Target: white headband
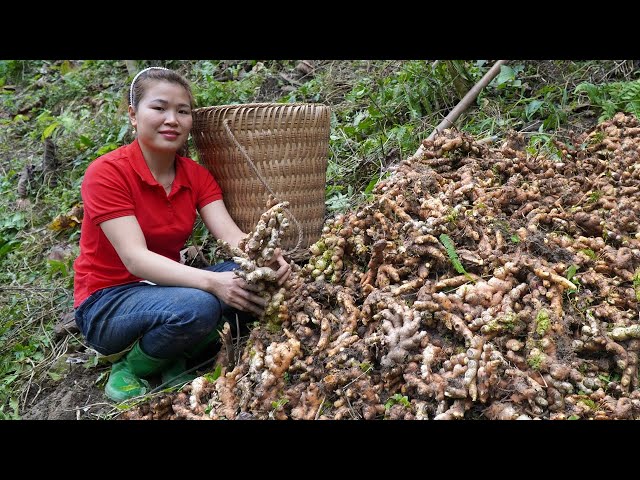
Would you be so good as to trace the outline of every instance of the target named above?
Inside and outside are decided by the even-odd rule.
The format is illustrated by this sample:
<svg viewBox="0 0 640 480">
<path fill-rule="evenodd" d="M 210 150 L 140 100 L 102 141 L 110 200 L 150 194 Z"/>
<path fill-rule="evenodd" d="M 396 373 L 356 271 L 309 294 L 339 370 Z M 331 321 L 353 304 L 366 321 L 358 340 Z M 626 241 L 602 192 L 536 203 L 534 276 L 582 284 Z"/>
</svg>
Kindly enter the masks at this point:
<svg viewBox="0 0 640 480">
<path fill-rule="evenodd" d="M 130 92 L 129 96 L 130 104 L 133 108 L 133 89 L 136 81 L 141 74 L 147 71 L 154 69 L 165 70 L 169 70 L 169 69 L 162 67 L 149 67 L 142 70 L 136 74 L 132 81 L 130 88 Z"/>
</svg>

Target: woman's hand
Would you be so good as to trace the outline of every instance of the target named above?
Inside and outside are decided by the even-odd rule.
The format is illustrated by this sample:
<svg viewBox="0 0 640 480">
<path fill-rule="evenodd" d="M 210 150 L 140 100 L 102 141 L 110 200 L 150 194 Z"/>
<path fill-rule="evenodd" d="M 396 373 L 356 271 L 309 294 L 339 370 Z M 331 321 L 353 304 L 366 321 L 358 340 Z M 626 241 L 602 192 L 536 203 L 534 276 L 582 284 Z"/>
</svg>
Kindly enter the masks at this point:
<svg viewBox="0 0 640 480">
<path fill-rule="evenodd" d="M 255 287 L 249 284 L 242 278 L 238 276 L 232 271 L 227 272 L 211 272 L 211 282 L 206 290 L 211 292 L 228 305 L 239 310 L 253 313 L 258 317 L 262 316 L 267 301 L 262 297 L 256 294 Z M 276 249 L 271 263 L 267 266 L 276 271 L 276 276 L 278 285 L 282 286 L 289 277 L 291 273 L 291 267 L 283 257 L 280 249 Z"/>
<path fill-rule="evenodd" d="M 226 272 L 211 272 L 215 276 L 215 280 L 210 290 L 211 292 L 228 305 L 242 311 L 250 312 L 259 317 L 263 314 L 264 309 L 266 305 L 266 300 L 250 290 L 251 286 L 243 279 L 239 277 L 232 271 Z"/>
<path fill-rule="evenodd" d="M 276 270 L 276 277 L 278 281 L 278 285 L 281 287 L 290 275 L 291 271 L 291 266 L 287 262 L 282 255 L 281 249 L 277 248 L 274 252 L 274 256 L 272 262 L 268 266 L 274 270 Z"/>
</svg>

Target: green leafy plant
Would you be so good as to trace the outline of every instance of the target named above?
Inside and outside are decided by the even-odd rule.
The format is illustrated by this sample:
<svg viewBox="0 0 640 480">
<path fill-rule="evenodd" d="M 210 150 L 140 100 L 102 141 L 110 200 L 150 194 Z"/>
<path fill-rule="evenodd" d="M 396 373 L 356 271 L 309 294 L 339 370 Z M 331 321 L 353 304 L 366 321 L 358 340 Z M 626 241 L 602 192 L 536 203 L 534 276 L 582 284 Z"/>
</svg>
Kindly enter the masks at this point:
<svg viewBox="0 0 640 480">
<path fill-rule="evenodd" d="M 373 367 L 371 364 L 365 361 L 359 364 L 360 369 L 365 373 L 368 373 Z"/>
<path fill-rule="evenodd" d="M 602 191 L 596 190 L 597 191 L 590 192 L 587 198 L 587 202 L 590 203 L 596 203 L 602 196 Z"/>
<path fill-rule="evenodd" d="M 510 65 L 501 65 L 500 72 L 491 83 L 493 85 L 497 88 L 500 89 L 511 87 L 511 88 L 518 87 L 518 88 L 522 86 L 522 81 L 517 77 L 523 72 L 524 68 L 524 64 L 517 64 L 512 66 Z"/>
<path fill-rule="evenodd" d="M 12 239 L 6 240 L 0 236 L 0 260 L 10 252 L 16 249 L 20 246 L 21 242 L 16 239 Z"/>
<path fill-rule="evenodd" d="M 626 82 L 614 82 L 597 85 L 588 82 L 584 82 L 577 85 L 574 91 L 575 94 L 586 94 L 591 104 L 596 107 L 602 110 L 598 120 L 600 122 L 611 118 L 618 112 L 630 113 L 640 118 L 640 80 L 635 80 Z"/>
<path fill-rule="evenodd" d="M 221 375 L 222 371 L 222 365 L 216 365 L 216 366 L 213 372 L 204 374 L 204 378 L 209 382 L 212 383 L 216 381 Z"/>
<path fill-rule="evenodd" d="M 282 397 L 276 401 L 271 401 L 271 406 L 273 410 L 276 410 L 282 407 L 288 403 L 289 403 L 289 399 L 285 397 Z"/>
<path fill-rule="evenodd" d="M 196 78 L 192 87 L 195 102 L 198 107 L 243 103 L 248 103 L 254 100 L 266 76 L 261 72 L 265 67 L 263 63 L 251 60 L 240 63 L 232 64 L 222 61 L 203 61 L 194 66 L 194 74 Z"/>
<path fill-rule="evenodd" d="M 450 237 L 446 234 L 440 234 L 439 239 L 443 245 L 452 264 L 454 268 L 458 273 L 463 274 L 471 281 L 475 284 L 475 280 L 466 271 L 460 261 L 453 242 Z"/>
<path fill-rule="evenodd" d="M 446 221 L 451 223 L 455 223 L 457 219 L 460 211 L 455 208 L 451 208 L 445 217 Z"/>
<path fill-rule="evenodd" d="M 591 259 L 595 260 L 597 257 L 596 253 L 591 249 L 581 249 L 579 251 Z"/>
<path fill-rule="evenodd" d="M 24 64 L 24 63 L 18 60 L 0 60 L 0 87 L 1 87 L 14 81 L 18 78 Z"/>
<path fill-rule="evenodd" d="M 389 398 L 385 404 L 385 410 L 387 411 L 394 405 L 398 404 L 402 405 L 406 407 L 410 407 L 411 405 L 409 400 L 407 396 L 402 395 L 398 393 L 395 394 Z"/>
<path fill-rule="evenodd" d="M 571 264 L 567 269 L 565 273 L 565 277 L 572 283 L 577 287 L 574 289 L 570 289 L 566 291 L 567 294 L 571 294 L 575 293 L 579 290 L 580 286 L 580 280 L 575 276 L 579 268 L 576 264 Z"/>
<path fill-rule="evenodd" d="M 525 149 L 527 153 L 533 157 L 543 156 L 551 159 L 558 160 L 562 160 L 562 152 L 556 145 L 553 140 L 554 136 L 546 133 L 538 133 L 530 136 L 528 144 Z"/>
<path fill-rule="evenodd" d="M 344 187 L 340 186 L 332 186 L 327 188 L 327 198 L 325 202 L 328 212 L 333 213 L 344 211 L 353 205 L 353 189 L 351 185 L 347 186 L 347 193 L 343 193 Z"/>
</svg>

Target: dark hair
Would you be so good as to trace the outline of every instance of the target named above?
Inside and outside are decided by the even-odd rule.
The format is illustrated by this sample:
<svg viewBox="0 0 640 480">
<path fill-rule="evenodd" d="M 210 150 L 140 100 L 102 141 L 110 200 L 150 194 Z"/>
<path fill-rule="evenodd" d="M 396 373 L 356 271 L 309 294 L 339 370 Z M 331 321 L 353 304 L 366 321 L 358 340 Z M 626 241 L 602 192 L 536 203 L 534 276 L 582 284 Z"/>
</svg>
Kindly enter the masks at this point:
<svg viewBox="0 0 640 480">
<path fill-rule="evenodd" d="M 154 80 L 161 80 L 180 85 L 187 91 L 189 98 L 191 107 L 193 108 L 193 98 L 189 82 L 181 75 L 174 71 L 160 67 L 150 67 L 139 72 L 134 78 L 131 85 L 129 95 L 129 100 L 132 107 L 136 108 L 147 89 L 149 81 Z"/>
</svg>

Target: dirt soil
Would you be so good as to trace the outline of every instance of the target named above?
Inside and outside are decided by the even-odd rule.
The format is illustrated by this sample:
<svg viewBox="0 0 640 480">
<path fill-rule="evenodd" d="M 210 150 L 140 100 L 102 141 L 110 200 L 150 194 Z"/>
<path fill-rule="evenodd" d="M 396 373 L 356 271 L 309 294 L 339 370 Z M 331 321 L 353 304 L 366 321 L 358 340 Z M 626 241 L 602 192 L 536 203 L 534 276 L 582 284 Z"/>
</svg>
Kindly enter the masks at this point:
<svg viewBox="0 0 640 480">
<path fill-rule="evenodd" d="M 68 373 L 56 382 L 49 377 L 40 384 L 33 384 L 30 389 L 25 404 L 25 410 L 21 412 L 22 419 L 29 420 L 74 420 L 106 418 L 113 416 L 115 405 L 105 396 L 103 387 L 99 386 L 100 379 L 105 377 L 109 367 L 107 366 L 85 367 L 90 356 L 87 352 L 77 352 L 67 357 Z"/>
<path fill-rule="evenodd" d="M 56 360 L 56 366 L 50 368 L 48 372 L 53 372 L 40 381 L 34 378 L 26 394 L 26 399 L 19 412 L 22 419 L 27 420 L 85 420 L 116 419 L 128 409 L 122 404 L 118 406 L 104 394 L 104 389 L 111 367 L 110 363 L 97 362 L 96 352 L 70 341 L 69 351 Z M 70 312 L 62 318 L 55 327 L 56 340 L 61 343 L 67 335 L 80 335 Z M 194 359 L 188 368 L 200 366 L 194 373 L 199 376 L 208 372 L 206 362 L 211 360 L 220 347 L 215 345 L 212 350 Z M 161 383 L 160 376 L 147 378 L 153 389 Z M 248 326 L 242 326 L 242 335 L 248 335 Z M 163 394 L 159 391 L 156 395 Z"/>
</svg>

